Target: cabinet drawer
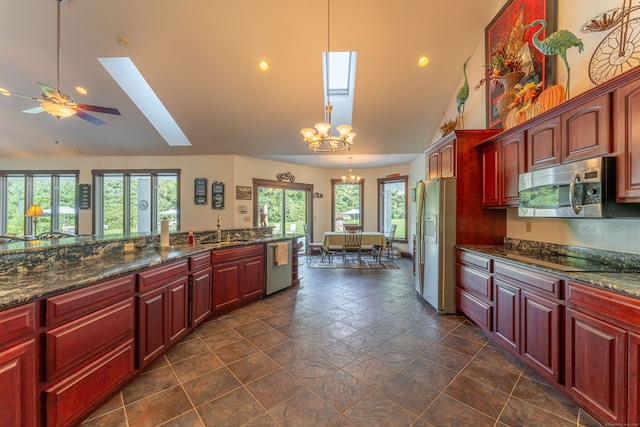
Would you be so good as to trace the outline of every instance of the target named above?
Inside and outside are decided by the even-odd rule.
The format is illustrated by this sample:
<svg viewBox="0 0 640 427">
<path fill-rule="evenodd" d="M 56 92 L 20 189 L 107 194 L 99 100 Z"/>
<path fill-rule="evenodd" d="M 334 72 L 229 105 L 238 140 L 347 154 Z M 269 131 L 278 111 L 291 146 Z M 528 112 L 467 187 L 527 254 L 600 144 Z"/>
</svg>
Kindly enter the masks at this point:
<svg viewBox="0 0 640 427">
<path fill-rule="evenodd" d="M 49 381 L 93 358 L 122 340 L 133 337 L 135 312 L 133 298 L 129 299 L 53 329 L 47 332 L 45 340 L 46 352 L 46 377 Z"/>
<path fill-rule="evenodd" d="M 253 256 L 263 255 L 264 249 L 263 244 L 244 247 L 230 249 L 216 250 L 212 251 L 212 257 L 213 263 L 232 260 L 237 259 L 241 259 Z"/>
<path fill-rule="evenodd" d="M 31 303 L 5 310 L 0 312 L 0 345 L 1 345 L 12 340 L 31 333 L 36 330 L 35 317 L 35 303 Z"/>
<path fill-rule="evenodd" d="M 138 274 L 138 291 L 142 291 L 159 285 L 165 283 L 177 276 L 182 275 L 188 275 L 189 269 L 188 265 L 190 260 L 185 259 L 178 261 L 169 264 L 149 269 Z"/>
<path fill-rule="evenodd" d="M 46 420 L 46 426 L 68 426 L 88 415 L 95 405 L 110 394 L 134 374 L 134 341 L 130 339 L 89 366 L 55 385 L 45 390 Z"/>
<path fill-rule="evenodd" d="M 210 252 L 208 252 L 203 254 L 197 255 L 190 258 L 190 268 L 191 272 L 210 267 L 212 258 Z"/>
<path fill-rule="evenodd" d="M 560 278 L 536 272 L 520 266 L 495 262 L 494 265 L 494 276 L 501 277 L 516 282 L 523 287 L 539 294 L 555 298 L 560 298 L 561 282 Z"/>
<path fill-rule="evenodd" d="M 46 325 L 50 326 L 64 322 L 94 311 L 100 308 L 127 297 L 132 296 L 135 290 L 135 275 L 132 274 L 103 282 L 84 288 L 49 298 L 45 302 L 45 307 Z"/>
<path fill-rule="evenodd" d="M 631 297 L 625 296 L 615 292 L 597 288 L 576 282 L 567 281 L 567 304 L 576 307 L 591 310 L 598 317 L 606 316 L 619 322 L 623 322 L 636 328 L 640 328 L 640 316 L 637 315 L 640 311 L 640 300 Z"/>
<path fill-rule="evenodd" d="M 491 272 L 492 266 L 492 259 L 471 253 L 470 252 L 457 250 L 456 252 L 457 262 L 475 267 L 475 268 L 483 270 L 487 272 Z"/>
<path fill-rule="evenodd" d="M 482 298 L 488 301 L 492 301 L 492 276 L 488 273 L 461 264 L 457 264 L 457 279 L 460 286 Z"/>
<path fill-rule="evenodd" d="M 457 289 L 457 308 L 480 327 L 488 331 L 492 331 L 493 308 L 488 304 L 473 296 L 469 293 L 461 289 Z"/>
</svg>

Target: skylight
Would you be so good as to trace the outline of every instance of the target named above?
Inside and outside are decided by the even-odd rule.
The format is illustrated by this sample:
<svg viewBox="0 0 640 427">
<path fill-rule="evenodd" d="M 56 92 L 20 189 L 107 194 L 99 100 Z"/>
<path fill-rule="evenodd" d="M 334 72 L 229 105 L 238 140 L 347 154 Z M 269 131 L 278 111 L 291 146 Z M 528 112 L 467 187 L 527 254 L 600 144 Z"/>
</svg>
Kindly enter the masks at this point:
<svg viewBox="0 0 640 427">
<path fill-rule="evenodd" d="M 154 127 L 170 146 L 190 146 L 191 143 L 167 110 L 129 57 L 114 57 L 112 58 L 98 58 L 98 60 Z"/>
<path fill-rule="evenodd" d="M 322 56 L 323 64 L 323 77 L 325 100 L 325 104 L 328 104 L 327 93 L 333 107 L 332 118 L 332 123 L 348 124 L 352 125 L 352 118 L 354 98 L 357 52 L 352 51 L 350 52 L 329 52 L 330 55 L 327 68 L 327 52 L 323 52 Z M 327 91 L 327 81 L 330 83 Z"/>
</svg>

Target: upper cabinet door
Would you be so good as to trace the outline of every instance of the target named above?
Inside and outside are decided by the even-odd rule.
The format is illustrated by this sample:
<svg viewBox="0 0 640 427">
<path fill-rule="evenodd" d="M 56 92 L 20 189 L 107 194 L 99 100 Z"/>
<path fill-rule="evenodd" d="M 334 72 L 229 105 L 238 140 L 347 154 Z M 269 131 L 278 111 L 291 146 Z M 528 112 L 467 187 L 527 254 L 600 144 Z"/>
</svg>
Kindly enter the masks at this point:
<svg viewBox="0 0 640 427">
<path fill-rule="evenodd" d="M 562 114 L 563 144 L 562 162 L 569 162 L 601 156 L 612 152 L 612 141 L 610 124 L 610 101 L 611 97 L 608 92 L 589 101 L 579 105 Z"/>
<path fill-rule="evenodd" d="M 439 164 L 440 160 L 440 155 L 438 151 L 431 153 L 428 157 L 428 179 L 435 178 L 440 176 Z"/>
<path fill-rule="evenodd" d="M 615 97 L 615 126 L 617 161 L 617 196 L 620 201 L 629 202 L 640 202 L 640 81 L 635 81 L 617 89 Z"/>
<path fill-rule="evenodd" d="M 456 161 L 455 152 L 455 140 L 452 140 L 440 149 L 440 176 L 445 177 L 452 177 L 456 176 L 455 171 L 455 165 Z"/>
<path fill-rule="evenodd" d="M 524 133 L 519 133 L 500 142 L 500 163 L 502 164 L 500 178 L 500 206 L 518 206 L 519 200 L 518 184 L 519 180 L 519 174 L 524 172 L 525 164 L 525 146 Z"/>
<path fill-rule="evenodd" d="M 527 130 L 527 171 L 536 170 L 561 163 L 562 137 L 560 116 L 556 116 L 531 127 Z"/>
</svg>

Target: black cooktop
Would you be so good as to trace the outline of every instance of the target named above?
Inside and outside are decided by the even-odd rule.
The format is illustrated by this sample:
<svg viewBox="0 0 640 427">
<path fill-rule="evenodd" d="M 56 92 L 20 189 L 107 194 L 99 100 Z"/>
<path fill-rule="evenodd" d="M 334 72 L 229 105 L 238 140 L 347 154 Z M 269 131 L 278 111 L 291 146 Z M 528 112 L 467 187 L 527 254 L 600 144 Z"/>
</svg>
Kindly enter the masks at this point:
<svg viewBox="0 0 640 427">
<path fill-rule="evenodd" d="M 517 254 L 506 253 L 505 256 L 507 259 L 511 259 L 528 263 L 538 266 L 551 268 L 556 270 L 568 272 L 628 272 L 619 266 L 611 265 L 604 263 L 578 258 L 559 255 L 547 256 L 529 256 Z"/>
</svg>

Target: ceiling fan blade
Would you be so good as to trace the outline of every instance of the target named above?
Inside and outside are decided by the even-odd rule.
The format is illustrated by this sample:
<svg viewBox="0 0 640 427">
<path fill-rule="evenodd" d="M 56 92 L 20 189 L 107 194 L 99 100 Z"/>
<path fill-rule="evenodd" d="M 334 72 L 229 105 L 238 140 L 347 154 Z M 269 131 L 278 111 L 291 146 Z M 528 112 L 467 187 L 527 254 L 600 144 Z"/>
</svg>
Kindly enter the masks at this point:
<svg viewBox="0 0 640 427">
<path fill-rule="evenodd" d="M 30 109 L 23 110 L 22 112 L 24 113 L 37 114 L 45 111 L 44 109 L 38 106 Z"/>
<path fill-rule="evenodd" d="M 121 114 L 118 110 L 114 108 L 98 106 L 83 104 L 76 104 L 78 110 L 86 110 L 90 111 L 103 113 L 117 115 L 121 115 Z"/>
<path fill-rule="evenodd" d="M 37 83 L 38 85 L 41 89 L 44 95 L 48 97 L 60 99 L 64 99 L 64 98 L 61 93 L 56 89 L 42 83 L 38 82 Z"/>
<path fill-rule="evenodd" d="M 103 121 L 86 113 L 79 109 L 77 110 L 76 111 L 76 116 L 81 118 L 95 125 L 102 125 L 107 123 Z"/>
</svg>

